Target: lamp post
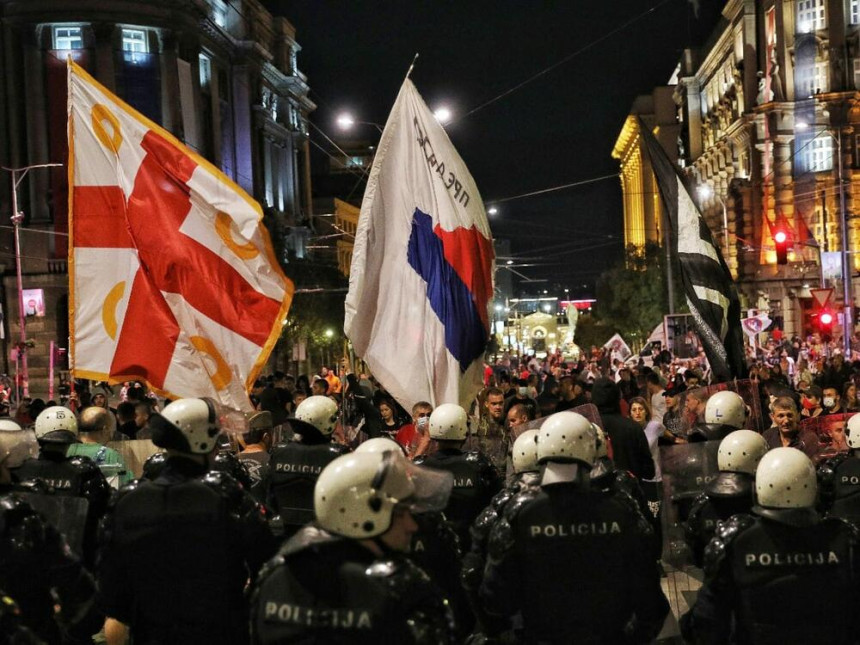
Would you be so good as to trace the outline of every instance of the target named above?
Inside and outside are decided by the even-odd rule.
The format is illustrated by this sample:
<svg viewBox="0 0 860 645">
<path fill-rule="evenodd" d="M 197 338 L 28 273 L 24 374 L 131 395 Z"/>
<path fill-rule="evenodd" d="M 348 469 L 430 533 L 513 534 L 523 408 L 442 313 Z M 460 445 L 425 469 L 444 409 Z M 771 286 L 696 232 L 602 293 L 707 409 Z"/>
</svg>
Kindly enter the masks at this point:
<svg viewBox="0 0 860 645">
<path fill-rule="evenodd" d="M 14 229 L 16 268 L 18 296 L 19 331 L 18 354 L 21 366 L 20 377 L 20 382 L 16 378 L 16 395 L 19 405 L 22 398 L 29 396 L 29 379 L 27 355 L 27 342 L 26 333 L 20 245 L 20 226 L 24 218 L 24 214 L 18 210 L 17 188 L 30 169 L 63 166 L 57 162 L 47 164 L 37 164 L 19 168 L 3 168 L 12 174 L 12 214 L 11 219 Z"/>
<path fill-rule="evenodd" d="M 348 113 L 343 113 L 337 117 L 336 122 L 338 126 L 341 130 L 348 130 L 357 124 L 374 126 L 381 135 L 383 131 L 383 127 L 375 122 L 364 121 L 355 119 Z"/>
<path fill-rule="evenodd" d="M 848 248 L 849 242 L 847 210 L 846 211 L 843 169 L 842 140 L 842 133 L 840 128 L 837 135 L 830 128 L 822 128 L 816 136 L 826 133 L 836 144 L 837 150 L 839 194 L 840 198 L 841 246 L 843 289 L 843 354 L 848 361 L 851 357 L 851 336 L 854 330 L 853 319 L 852 267 L 850 253 Z M 802 131 L 808 128 L 809 124 L 798 122 L 795 127 Z"/>
</svg>

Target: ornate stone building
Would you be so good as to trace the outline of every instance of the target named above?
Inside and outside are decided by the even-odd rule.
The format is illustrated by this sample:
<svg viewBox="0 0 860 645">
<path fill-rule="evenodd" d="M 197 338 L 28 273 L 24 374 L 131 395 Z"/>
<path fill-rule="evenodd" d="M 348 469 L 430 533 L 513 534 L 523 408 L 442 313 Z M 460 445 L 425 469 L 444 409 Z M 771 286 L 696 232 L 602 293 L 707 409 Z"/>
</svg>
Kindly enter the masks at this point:
<svg viewBox="0 0 860 645">
<path fill-rule="evenodd" d="M 297 230 L 300 234 L 312 217 L 308 160 L 308 115 L 313 109 L 305 76 L 297 68 L 298 45 L 294 28 L 286 19 L 270 15 L 258 0 L 83 0 L 75 3 L 68 0 L 0 0 L 0 67 L 4 72 L 0 90 L 0 166 L 21 167 L 49 162 L 67 163 L 66 114 L 66 60 L 71 57 L 121 98 L 163 126 L 215 164 L 260 202 L 277 251 L 285 262 Z M 68 336 L 68 277 L 66 273 L 68 214 L 66 167 L 31 171 L 19 188 L 19 208 L 25 215 L 21 239 L 24 289 L 43 289 L 45 317 L 27 317 L 26 334 L 34 342 L 29 361 L 34 391 L 44 393 L 50 340 L 66 348 Z M 0 183 L 0 259 L 3 266 L 7 340 L 19 338 L 13 238 L 9 229 L 11 182 L 8 173 Z"/>
<path fill-rule="evenodd" d="M 852 196 L 860 189 L 860 174 L 855 172 L 860 162 L 860 110 L 860 0 L 728 0 L 722 12 L 722 21 L 705 47 L 685 51 L 673 81 L 679 139 L 673 151 L 695 187 L 707 187 L 698 193 L 704 215 L 737 281 L 745 308 L 767 308 L 789 334 L 810 331 L 808 286 L 817 287 L 822 275 L 819 251 L 842 252 L 839 161 L 838 152 L 842 152 L 842 171 L 849 252 L 860 246 Z M 789 235 L 788 264 L 777 265 L 772 233 L 784 229 Z M 841 304 L 842 278 L 827 277 L 827 286 L 834 286 L 837 304 Z M 860 264 L 857 254 L 851 253 L 852 281 Z"/>
</svg>

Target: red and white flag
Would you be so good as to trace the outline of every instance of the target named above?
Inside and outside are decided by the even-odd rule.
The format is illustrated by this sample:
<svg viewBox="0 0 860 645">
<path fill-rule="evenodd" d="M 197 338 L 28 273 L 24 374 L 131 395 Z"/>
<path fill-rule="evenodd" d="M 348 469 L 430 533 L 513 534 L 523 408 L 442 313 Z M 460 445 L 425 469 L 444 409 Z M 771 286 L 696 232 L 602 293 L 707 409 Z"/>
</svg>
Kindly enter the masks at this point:
<svg viewBox="0 0 860 645">
<path fill-rule="evenodd" d="M 249 411 L 248 390 L 265 363 L 281 331 L 292 298 L 293 284 L 282 274 L 263 223 L 261 206 L 213 165 L 184 146 L 179 140 L 110 93 L 74 62 L 70 61 L 68 114 L 70 246 L 69 251 L 71 354 L 74 376 L 107 381 L 142 380 L 159 393 L 172 398 L 207 396 L 234 410 Z"/>
</svg>

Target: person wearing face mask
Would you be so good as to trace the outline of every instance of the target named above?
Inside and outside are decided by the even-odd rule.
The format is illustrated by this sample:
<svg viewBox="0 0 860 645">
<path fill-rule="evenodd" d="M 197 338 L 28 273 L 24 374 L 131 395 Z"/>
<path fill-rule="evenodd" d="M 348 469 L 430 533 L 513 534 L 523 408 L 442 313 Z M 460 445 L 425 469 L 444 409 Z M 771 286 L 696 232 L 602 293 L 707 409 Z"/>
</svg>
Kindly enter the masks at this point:
<svg viewBox="0 0 860 645">
<path fill-rule="evenodd" d="M 837 388 L 832 386 L 823 387 L 823 394 L 822 403 L 824 410 L 823 414 L 828 415 L 843 414 L 845 411 L 842 405 L 841 397 Z"/>
<path fill-rule="evenodd" d="M 506 417 L 512 407 L 518 404 L 522 404 L 529 408 L 529 418 L 536 418 L 540 409 L 536 400 L 529 396 L 529 385 L 527 379 L 519 379 L 517 383 L 516 393 L 505 402 L 504 413 Z"/>
<path fill-rule="evenodd" d="M 823 392 L 820 387 L 813 385 L 807 389 L 801 401 L 802 405 L 801 418 L 812 418 L 817 417 L 824 413 L 824 409 L 822 405 Z"/>
<path fill-rule="evenodd" d="M 230 476 L 220 472 L 209 472 L 214 462 L 220 430 L 213 401 L 199 398 L 176 400 L 150 419 L 155 445 L 168 450 L 165 465 L 154 481 L 133 481 L 114 494 L 102 525 L 98 577 L 99 603 L 109 618 L 104 626 L 108 644 L 124 643 L 130 633 L 136 644 L 201 643 L 240 644 L 248 642 L 247 614 L 243 591 L 249 576 L 254 579 L 261 565 L 274 553 L 277 547 L 258 503 Z"/>
</svg>

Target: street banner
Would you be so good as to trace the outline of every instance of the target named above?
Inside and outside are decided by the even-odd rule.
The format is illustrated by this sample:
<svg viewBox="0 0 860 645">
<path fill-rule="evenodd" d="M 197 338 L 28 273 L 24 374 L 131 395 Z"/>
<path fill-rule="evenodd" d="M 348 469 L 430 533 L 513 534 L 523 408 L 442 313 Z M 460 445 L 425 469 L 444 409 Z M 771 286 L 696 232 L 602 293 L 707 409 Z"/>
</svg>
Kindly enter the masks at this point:
<svg viewBox="0 0 860 645">
<path fill-rule="evenodd" d="M 771 325 L 772 321 L 766 314 L 758 314 L 758 315 L 745 318 L 741 320 L 743 332 L 752 339 L 758 334 L 766 330 Z"/>
<path fill-rule="evenodd" d="M 410 80 L 406 79 L 388 118 L 368 180 L 355 237 L 344 328 L 355 349 L 381 383 L 406 410 L 422 399 L 435 407 L 442 403 L 458 403 L 467 409 L 482 386 L 483 357 L 490 333 L 488 306 L 493 294 L 494 250 L 485 209 L 474 180 L 444 130 L 427 107 Z"/>
<path fill-rule="evenodd" d="M 70 60 L 68 70 L 68 106 L 70 243 L 69 247 L 71 362 L 74 377 L 113 382 L 140 380 L 165 397 L 210 397 L 223 407 L 243 412 L 252 410 L 247 394 L 279 337 L 293 295 L 293 285 L 281 272 L 262 218 L 262 208 L 221 171 L 97 83 L 88 73 Z"/>
<path fill-rule="evenodd" d="M 623 339 L 620 334 L 616 333 L 605 343 L 603 347 L 613 353 L 618 355 L 612 358 L 618 358 L 623 361 L 632 355 L 632 352 L 629 347 Z"/>
<path fill-rule="evenodd" d="M 705 221 L 695 204 L 691 194 L 677 168 L 669 158 L 646 124 L 640 119 L 640 130 L 648 151 L 660 194 L 669 220 L 672 236 L 672 249 L 678 260 L 686 301 L 712 370 L 717 379 L 722 381 L 734 378 L 745 378 L 746 368 L 743 336 L 740 320 L 740 303 L 734 281 Z"/>
</svg>

